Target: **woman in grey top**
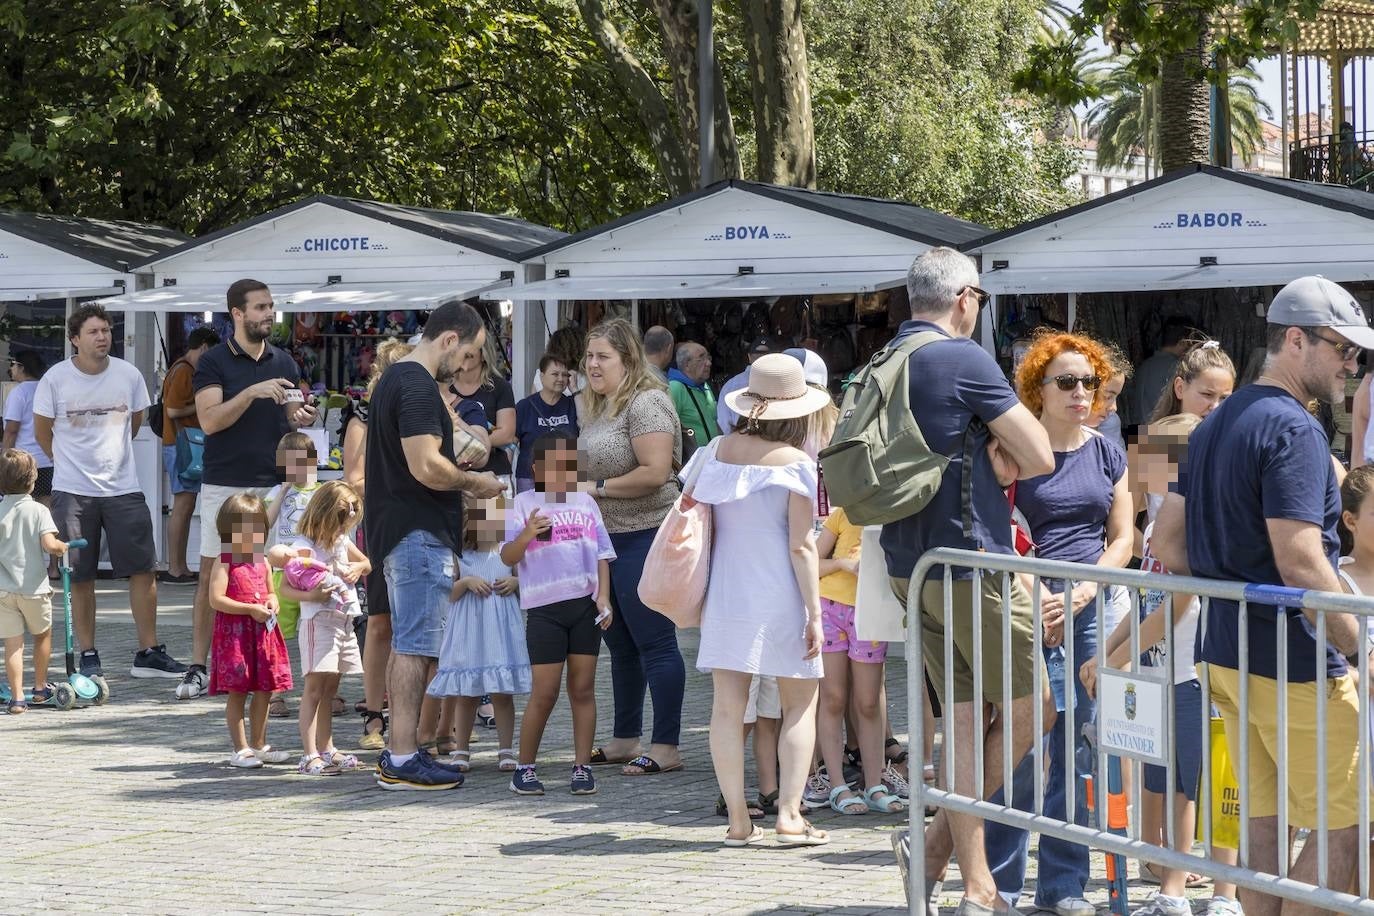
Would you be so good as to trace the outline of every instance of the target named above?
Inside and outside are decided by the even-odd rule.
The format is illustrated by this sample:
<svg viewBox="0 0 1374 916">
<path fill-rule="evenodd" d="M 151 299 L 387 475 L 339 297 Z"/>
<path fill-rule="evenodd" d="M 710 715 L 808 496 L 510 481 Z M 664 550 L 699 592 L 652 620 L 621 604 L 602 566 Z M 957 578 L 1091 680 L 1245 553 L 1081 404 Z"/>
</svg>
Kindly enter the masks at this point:
<svg viewBox="0 0 1374 916">
<path fill-rule="evenodd" d="M 672 621 L 642 604 L 637 591 L 649 548 L 678 491 L 672 479 L 675 462 L 681 459 L 677 413 L 663 383 L 651 373 L 638 335 L 630 323 L 618 318 L 598 325 L 588 334 L 583 369 L 587 387 L 578 395 L 579 445 L 618 559 L 611 563 L 612 590 L 617 612 L 604 638 L 612 656 L 612 682 L 615 710 L 613 740 L 593 751 L 592 764 L 624 763 L 624 775 L 647 775 L 681 769 L 679 741 L 686 669 Z M 650 749 L 644 754 L 641 744 L 645 687 L 653 694 L 654 718 Z"/>
</svg>

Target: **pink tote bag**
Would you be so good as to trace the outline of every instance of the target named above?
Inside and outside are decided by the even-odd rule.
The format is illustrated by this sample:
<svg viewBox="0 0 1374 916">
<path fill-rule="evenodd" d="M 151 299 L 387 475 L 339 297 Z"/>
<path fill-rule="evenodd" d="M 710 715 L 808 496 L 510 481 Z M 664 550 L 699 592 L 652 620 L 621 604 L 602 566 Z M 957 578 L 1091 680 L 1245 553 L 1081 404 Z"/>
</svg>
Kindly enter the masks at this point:
<svg viewBox="0 0 1374 916">
<path fill-rule="evenodd" d="M 685 483 L 684 489 L 662 523 L 648 552 L 638 588 L 638 595 L 645 605 L 668 618 L 679 628 L 699 627 L 708 584 L 711 552 L 712 507 L 698 502 L 691 496 L 702 468 L 714 458 L 716 439 L 709 446 L 710 454 L 703 455 Z"/>
</svg>

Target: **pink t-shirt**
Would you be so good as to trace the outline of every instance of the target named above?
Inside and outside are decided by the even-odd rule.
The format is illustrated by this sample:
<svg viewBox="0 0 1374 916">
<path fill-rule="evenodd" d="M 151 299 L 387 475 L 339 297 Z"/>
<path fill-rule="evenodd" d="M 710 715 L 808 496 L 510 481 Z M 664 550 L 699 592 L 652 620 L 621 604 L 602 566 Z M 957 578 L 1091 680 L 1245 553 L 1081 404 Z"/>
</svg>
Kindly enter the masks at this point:
<svg viewBox="0 0 1374 916">
<path fill-rule="evenodd" d="M 616 555 L 597 504 L 588 493 L 563 494 L 563 502 L 555 502 L 549 494 L 527 491 L 517 495 L 507 519 L 506 539 L 513 542 L 518 536 L 535 508 L 552 521 L 549 541 L 531 541 L 522 562 L 515 568 L 519 578 L 521 607 L 528 609 L 588 596 L 598 597 L 598 560 L 615 560 Z"/>
</svg>

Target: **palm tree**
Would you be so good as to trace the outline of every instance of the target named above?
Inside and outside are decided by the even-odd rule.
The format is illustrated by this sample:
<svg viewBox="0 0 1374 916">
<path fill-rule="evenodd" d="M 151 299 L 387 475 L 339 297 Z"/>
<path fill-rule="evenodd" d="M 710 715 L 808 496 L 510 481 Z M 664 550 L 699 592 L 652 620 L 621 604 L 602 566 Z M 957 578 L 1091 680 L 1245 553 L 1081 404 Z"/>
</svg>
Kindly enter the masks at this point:
<svg viewBox="0 0 1374 916">
<path fill-rule="evenodd" d="M 1093 98 L 1100 95 L 1104 72 L 1103 65 L 1112 58 L 1109 54 L 1089 46 L 1089 39 L 1084 36 L 1075 36 L 1068 27 L 1068 18 L 1073 12 L 1058 0 L 1047 0 L 1041 8 L 1034 41 L 1039 45 L 1055 49 L 1056 53 L 1072 60 L 1072 67 L 1080 82 Z M 1084 129 L 1077 110 L 1073 106 L 1061 105 L 1056 107 L 1050 129 L 1055 137 L 1081 137 Z"/>
<path fill-rule="evenodd" d="M 1143 86 L 1131 71 L 1129 54 L 1123 54 L 1102 81 L 1102 100 L 1090 109 L 1087 116 L 1088 133 L 1097 139 L 1097 158 L 1100 165 L 1124 167 L 1133 155 L 1144 154 L 1148 177 L 1153 163 L 1160 162 L 1165 140 L 1161 135 L 1163 100 L 1162 79 Z M 1256 70 L 1247 66 L 1228 71 L 1232 150 L 1241 162 L 1248 161 L 1263 145 L 1262 120 L 1273 116 L 1270 107 L 1259 97 Z"/>
</svg>

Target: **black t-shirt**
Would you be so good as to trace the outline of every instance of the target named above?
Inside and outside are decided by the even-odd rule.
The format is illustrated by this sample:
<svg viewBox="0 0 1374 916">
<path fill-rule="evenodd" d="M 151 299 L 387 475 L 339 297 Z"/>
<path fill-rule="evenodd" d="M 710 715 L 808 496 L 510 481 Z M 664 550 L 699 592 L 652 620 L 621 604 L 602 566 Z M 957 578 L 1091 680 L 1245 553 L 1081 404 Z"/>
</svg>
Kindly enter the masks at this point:
<svg viewBox="0 0 1374 916">
<path fill-rule="evenodd" d="M 202 483 L 210 485 L 237 487 L 271 487 L 280 481 L 275 458 L 278 442 L 290 429 L 284 407 L 267 397 L 253 401 L 233 425 L 205 438 Z M 232 335 L 223 343 L 209 349 L 199 360 L 192 382 L 194 392 L 211 387 L 220 387 L 225 403 L 259 382 L 280 377 L 298 385 L 300 377 L 298 365 L 286 352 L 268 343 L 259 359 L 255 360 L 245 352 Z"/>
<path fill-rule="evenodd" d="M 479 385 L 475 392 L 463 395 L 456 384 L 450 387 L 461 399 L 458 414 L 466 420 L 467 414 L 464 408 L 470 403 L 480 404 L 483 409 L 489 429 L 493 429 L 498 421 L 498 411 L 502 409 L 514 409 L 516 405 L 511 386 L 506 380 L 493 376 L 487 385 Z M 492 448 L 488 462 L 482 470 L 499 475 L 509 475 L 511 471 L 509 455 L 506 448 Z"/>
<path fill-rule="evenodd" d="M 407 534 L 418 531 L 428 531 L 457 553 L 461 544 L 462 502 L 461 493 L 431 490 L 416 480 L 409 470 L 401 444 L 404 438 L 427 435 L 440 437 L 440 453 L 451 461 L 454 457 L 452 421 L 432 377 L 420 363 L 402 361 L 388 368 L 376 385 L 368 405 L 365 476 L 365 538 L 370 559 L 378 567 Z"/>
</svg>

